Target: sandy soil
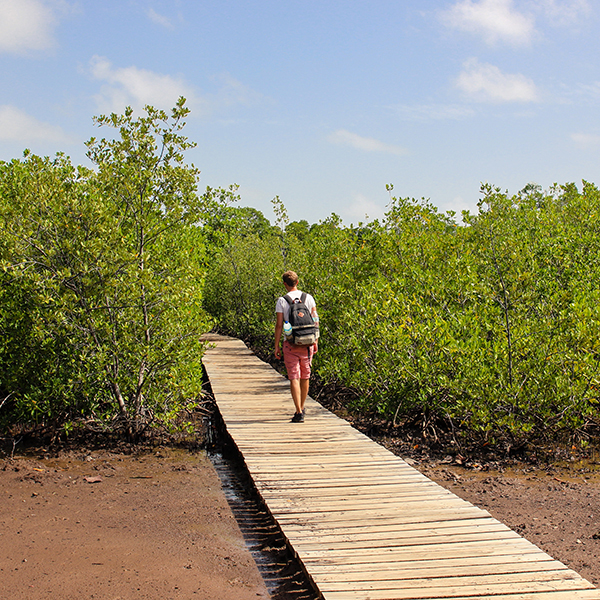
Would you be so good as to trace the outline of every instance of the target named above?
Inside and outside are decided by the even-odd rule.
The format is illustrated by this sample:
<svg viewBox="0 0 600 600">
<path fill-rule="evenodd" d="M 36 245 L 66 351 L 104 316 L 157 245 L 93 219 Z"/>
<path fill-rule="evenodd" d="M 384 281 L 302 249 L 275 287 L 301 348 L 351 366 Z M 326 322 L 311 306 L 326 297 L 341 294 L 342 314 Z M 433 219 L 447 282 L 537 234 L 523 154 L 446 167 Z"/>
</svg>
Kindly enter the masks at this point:
<svg viewBox="0 0 600 600">
<path fill-rule="evenodd" d="M 22 459 L 0 461 L 0 598 L 7 600 L 84 599 L 121 600 L 246 600 L 270 597 L 221 489 L 220 481 L 209 459 L 202 453 L 194 455 L 172 450 L 161 450 L 155 453 L 138 456 L 100 452 L 67 455 L 59 459 Z"/>
</svg>

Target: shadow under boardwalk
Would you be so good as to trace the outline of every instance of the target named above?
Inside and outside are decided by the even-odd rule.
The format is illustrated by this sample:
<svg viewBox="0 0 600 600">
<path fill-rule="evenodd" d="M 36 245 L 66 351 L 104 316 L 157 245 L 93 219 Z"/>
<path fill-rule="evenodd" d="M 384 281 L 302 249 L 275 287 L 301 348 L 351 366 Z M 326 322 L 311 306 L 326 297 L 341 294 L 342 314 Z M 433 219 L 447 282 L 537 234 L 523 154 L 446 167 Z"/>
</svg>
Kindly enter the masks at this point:
<svg viewBox="0 0 600 600">
<path fill-rule="evenodd" d="M 289 423 L 293 407 L 286 380 L 247 349 L 241 340 L 208 334 L 211 345 L 203 360 L 219 410 L 228 432 L 243 457 L 256 488 L 303 567 L 325 600 L 427 600 L 450 598 L 457 600 L 600 600 L 600 590 L 483 511 L 452 494 L 312 400 L 307 401 L 305 423 Z"/>
</svg>

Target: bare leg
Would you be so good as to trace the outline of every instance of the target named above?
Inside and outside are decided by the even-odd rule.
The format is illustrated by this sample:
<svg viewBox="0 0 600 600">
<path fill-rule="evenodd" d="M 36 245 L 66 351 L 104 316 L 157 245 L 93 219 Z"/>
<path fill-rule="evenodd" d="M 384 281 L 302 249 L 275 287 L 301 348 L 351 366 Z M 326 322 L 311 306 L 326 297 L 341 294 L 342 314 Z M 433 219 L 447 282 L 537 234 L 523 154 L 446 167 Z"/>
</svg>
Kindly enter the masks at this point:
<svg viewBox="0 0 600 600">
<path fill-rule="evenodd" d="M 310 381 L 309 379 L 299 379 L 300 395 L 300 412 L 304 411 L 305 404 L 309 389 L 309 385 Z"/>
<path fill-rule="evenodd" d="M 294 379 L 296 380 L 290 380 L 290 389 L 295 408 L 295 413 L 301 413 L 303 408 L 303 403 L 302 396 L 301 385 L 304 380 Z M 304 399 L 305 401 L 306 396 L 305 394 Z"/>
</svg>

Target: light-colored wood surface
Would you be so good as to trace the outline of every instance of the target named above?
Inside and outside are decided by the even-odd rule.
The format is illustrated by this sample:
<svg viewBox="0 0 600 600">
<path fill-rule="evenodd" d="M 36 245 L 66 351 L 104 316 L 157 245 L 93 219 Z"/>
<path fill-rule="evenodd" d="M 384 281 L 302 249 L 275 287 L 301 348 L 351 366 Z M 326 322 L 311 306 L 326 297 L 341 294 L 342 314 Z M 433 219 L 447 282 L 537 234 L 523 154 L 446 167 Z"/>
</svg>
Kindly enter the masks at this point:
<svg viewBox="0 0 600 600">
<path fill-rule="evenodd" d="M 317 403 L 308 398 L 305 423 L 290 423 L 293 408 L 287 380 L 257 358 L 241 341 L 211 334 L 204 362 L 221 415 L 228 430 L 243 457 L 257 489 L 293 549 L 325 600 L 560 600 L 600 600 L 600 590 L 561 563 L 552 558 L 482 510 L 461 499 L 430 480 Z"/>
</svg>

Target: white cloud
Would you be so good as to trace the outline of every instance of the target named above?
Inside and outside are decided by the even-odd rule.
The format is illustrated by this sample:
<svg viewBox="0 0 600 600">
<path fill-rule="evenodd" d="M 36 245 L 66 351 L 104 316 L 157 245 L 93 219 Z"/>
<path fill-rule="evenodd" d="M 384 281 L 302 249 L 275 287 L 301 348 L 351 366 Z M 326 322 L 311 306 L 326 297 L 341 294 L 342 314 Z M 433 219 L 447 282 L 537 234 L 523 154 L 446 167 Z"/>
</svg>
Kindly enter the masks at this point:
<svg viewBox="0 0 600 600">
<path fill-rule="evenodd" d="M 95 55 L 91 60 L 89 71 L 94 79 L 105 82 L 100 91 L 95 97 L 99 110 L 103 112 L 120 112 L 128 105 L 138 110 L 148 105 L 163 109 L 170 109 L 181 95 L 187 99 L 187 105 L 197 114 L 205 116 L 233 106 L 243 105 L 248 106 L 269 100 L 259 93 L 227 74 L 223 74 L 213 78 L 217 85 L 216 92 L 198 95 L 195 88 L 186 82 L 182 76 L 174 76 L 162 74 L 133 66 L 121 68 L 113 66 L 107 58 Z"/>
<path fill-rule="evenodd" d="M 147 12 L 147 14 L 151 21 L 168 29 L 175 29 L 170 19 L 156 12 L 154 9 L 150 8 Z"/>
<path fill-rule="evenodd" d="M 31 51 L 46 50 L 53 47 L 55 43 L 53 33 L 57 21 L 55 10 L 46 2 L 39 0 L 0 0 L 0 51 L 21 54 Z"/>
<path fill-rule="evenodd" d="M 20 109 L 9 105 L 0 105 L 0 139 L 4 141 L 12 141 L 24 143 L 41 142 L 68 143 L 76 143 L 78 140 L 68 135 L 59 127 L 42 122 L 26 113 Z"/>
<path fill-rule="evenodd" d="M 268 99 L 266 97 L 237 80 L 227 73 L 225 73 L 213 78 L 220 86 L 218 91 L 214 94 L 206 95 L 206 101 L 215 109 L 221 106 L 247 105 L 251 105 L 263 102 Z"/>
<path fill-rule="evenodd" d="M 463 64 L 464 69 L 456 80 L 456 86 L 473 100 L 488 102 L 532 102 L 538 100 L 538 91 L 533 81 L 521 74 L 505 74 L 498 67 L 485 63 L 481 63 L 476 59 L 470 59 Z"/>
<path fill-rule="evenodd" d="M 441 20 L 448 26 L 480 36 L 489 44 L 495 44 L 499 42 L 506 42 L 515 46 L 527 44 L 531 41 L 535 31 L 534 26 L 534 17 L 515 10 L 513 0 L 481 0 L 477 2 L 470 0 L 460 0 L 448 9 L 440 13 Z"/>
<path fill-rule="evenodd" d="M 396 111 L 399 117 L 405 120 L 418 121 L 445 120 L 458 120 L 472 116 L 474 112 L 472 108 L 461 105 L 426 104 L 422 105 L 398 105 L 390 107 Z"/>
<path fill-rule="evenodd" d="M 346 130 L 341 129 L 327 136 L 329 141 L 340 145 L 348 146 L 368 152 L 381 152 L 399 155 L 404 155 L 409 152 L 400 146 L 388 144 L 372 138 L 366 138 L 350 132 Z"/>
<path fill-rule="evenodd" d="M 160 74 L 133 66 L 122 68 L 115 68 L 105 57 L 94 56 L 90 62 L 90 72 L 95 79 L 106 82 L 102 87 L 100 93 L 95 96 L 99 109 L 104 112 L 120 112 L 128 105 L 138 109 L 146 105 L 150 105 L 164 109 L 168 109 L 175 105 L 176 100 L 181 96 L 187 97 L 189 105 L 195 104 L 196 111 L 201 101 L 197 99 L 193 89 L 184 80 L 181 76 L 174 76 Z"/>
<path fill-rule="evenodd" d="M 385 207 L 379 205 L 360 193 L 355 194 L 352 202 L 345 210 L 342 216 L 353 222 L 356 220 L 363 222 L 376 219 L 381 219 L 384 217 Z"/>
<path fill-rule="evenodd" d="M 572 141 L 579 145 L 587 148 L 596 146 L 600 146 L 600 135 L 583 133 L 575 133 L 570 136 Z"/>
</svg>

